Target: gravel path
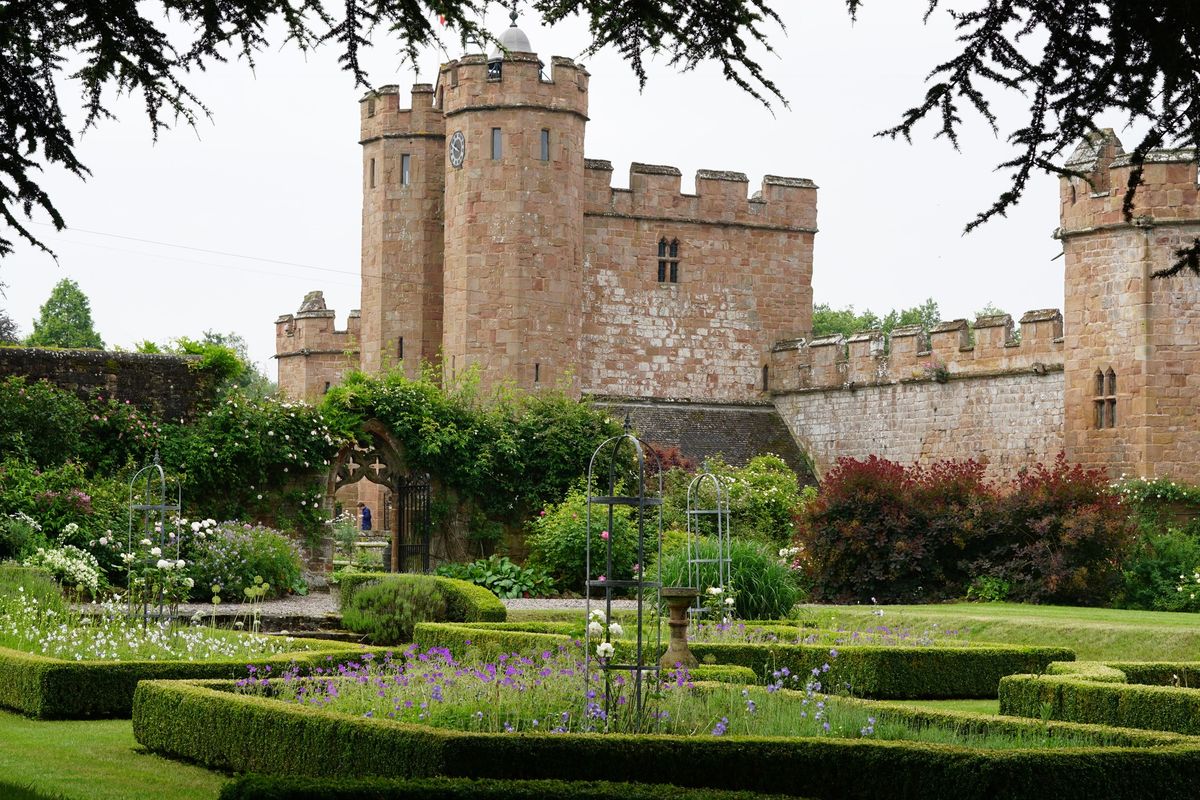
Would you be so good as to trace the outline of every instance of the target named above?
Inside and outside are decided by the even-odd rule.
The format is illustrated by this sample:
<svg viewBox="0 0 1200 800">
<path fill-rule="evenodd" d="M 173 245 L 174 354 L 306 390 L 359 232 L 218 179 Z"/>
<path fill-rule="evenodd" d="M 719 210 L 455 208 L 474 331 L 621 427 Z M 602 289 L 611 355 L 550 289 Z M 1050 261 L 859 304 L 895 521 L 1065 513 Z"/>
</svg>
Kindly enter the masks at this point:
<svg viewBox="0 0 1200 800">
<path fill-rule="evenodd" d="M 338 614 L 337 600 L 333 594 L 325 592 L 314 592 L 304 596 L 295 596 L 265 601 L 259 605 L 262 617 L 277 618 L 307 617 L 316 620 L 326 616 Z M 514 610 L 559 610 L 584 609 L 587 603 L 583 598 L 571 599 L 511 599 L 502 601 L 507 608 Z M 229 603 L 218 606 L 217 615 L 223 618 L 249 614 L 250 606 L 238 603 Z M 190 603 L 181 605 L 179 612 L 181 616 L 190 616 L 198 612 L 207 617 L 214 611 L 211 603 Z M 613 609 L 631 610 L 636 608 L 636 602 L 631 600 L 613 600 Z"/>
</svg>

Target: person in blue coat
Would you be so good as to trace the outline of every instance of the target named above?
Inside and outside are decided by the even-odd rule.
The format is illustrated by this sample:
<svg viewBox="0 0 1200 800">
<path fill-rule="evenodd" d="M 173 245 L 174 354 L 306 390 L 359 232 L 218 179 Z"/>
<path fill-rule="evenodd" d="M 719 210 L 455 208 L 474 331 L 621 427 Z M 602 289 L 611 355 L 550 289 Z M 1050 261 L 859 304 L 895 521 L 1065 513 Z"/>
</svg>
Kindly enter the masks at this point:
<svg viewBox="0 0 1200 800">
<path fill-rule="evenodd" d="M 370 531 L 372 528 L 372 514 L 370 508 L 361 502 L 357 505 L 360 511 L 361 525 L 361 530 L 366 531 Z"/>
</svg>

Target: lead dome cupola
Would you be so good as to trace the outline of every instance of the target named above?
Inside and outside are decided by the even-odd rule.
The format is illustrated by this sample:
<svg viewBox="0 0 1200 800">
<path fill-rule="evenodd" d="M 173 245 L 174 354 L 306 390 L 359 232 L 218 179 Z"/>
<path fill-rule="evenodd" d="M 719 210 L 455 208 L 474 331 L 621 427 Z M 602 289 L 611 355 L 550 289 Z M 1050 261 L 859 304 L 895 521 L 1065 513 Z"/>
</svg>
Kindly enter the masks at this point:
<svg viewBox="0 0 1200 800">
<path fill-rule="evenodd" d="M 529 38 L 517 25 L 518 14 L 515 9 L 510 14 L 511 24 L 498 38 L 489 56 L 489 60 L 501 60 L 506 53 L 519 52 L 526 53 L 533 52 Z"/>
</svg>

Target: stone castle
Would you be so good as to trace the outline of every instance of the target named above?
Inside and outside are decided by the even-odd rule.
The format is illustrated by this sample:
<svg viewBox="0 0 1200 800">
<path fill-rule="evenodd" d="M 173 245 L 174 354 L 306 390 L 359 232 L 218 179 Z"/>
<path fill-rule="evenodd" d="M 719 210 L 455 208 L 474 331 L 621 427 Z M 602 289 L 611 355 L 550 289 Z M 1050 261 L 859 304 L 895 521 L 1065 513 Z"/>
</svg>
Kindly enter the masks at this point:
<svg viewBox="0 0 1200 800">
<path fill-rule="evenodd" d="M 767 176 L 753 193 L 742 173 L 701 170 L 693 194 L 681 193 L 681 172 L 672 167 L 633 163 L 626 188 L 613 187 L 611 163 L 584 157 L 589 73 L 571 59 L 554 57 L 547 71 L 514 23 L 491 56 L 469 55 L 442 65 L 436 85 L 416 84 L 405 108 L 396 86 L 384 86 L 360 100 L 363 165 L 362 303 L 339 331 L 319 292 L 310 293 L 299 311 L 276 320 L 280 389 L 296 397 L 317 397 L 352 367 L 371 372 L 395 366 L 414 376 L 424 362 L 439 365 L 446 379 L 477 368 L 484 387 L 562 388 L 631 414 L 646 438 L 698 458 L 719 451 L 735 462 L 768 448 L 821 474 L 837 457 L 875 454 L 900 461 L 979 457 L 998 478 L 1064 451 L 1070 460 L 1119 474 L 1195 479 L 1200 462 L 1200 287 L 1188 277 L 1151 280 L 1149 274 L 1172 263 L 1174 250 L 1200 235 L 1197 154 L 1186 149 L 1151 154 L 1132 223 L 1124 221 L 1120 206 L 1131 163 L 1109 130 L 1080 145 L 1068 165 L 1091 179 L 1062 179 L 1060 238 L 1066 258 L 1066 310 L 1031 311 L 1020 319 L 1019 335 L 1009 315 L 945 322 L 929 332 L 914 329 L 811 339 L 813 250 L 817 187 L 808 179 Z"/>
</svg>

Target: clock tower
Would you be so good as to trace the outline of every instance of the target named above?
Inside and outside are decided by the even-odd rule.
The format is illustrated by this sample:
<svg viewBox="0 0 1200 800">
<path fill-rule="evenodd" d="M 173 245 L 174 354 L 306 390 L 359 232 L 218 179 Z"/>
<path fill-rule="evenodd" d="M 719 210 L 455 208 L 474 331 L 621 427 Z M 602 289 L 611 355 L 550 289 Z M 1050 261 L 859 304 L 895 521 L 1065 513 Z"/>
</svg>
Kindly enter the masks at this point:
<svg viewBox="0 0 1200 800">
<path fill-rule="evenodd" d="M 526 389 L 554 386 L 569 378 L 568 390 L 579 391 L 575 374 L 582 323 L 584 162 L 583 149 L 587 109 L 588 72 L 568 58 L 553 58 L 548 71 L 538 58 L 514 19 L 489 56 L 469 55 L 441 66 L 435 97 L 444 117 L 445 150 L 444 271 L 444 348 L 441 365 L 448 378 L 478 366 L 486 389 L 505 381 Z"/>
</svg>

